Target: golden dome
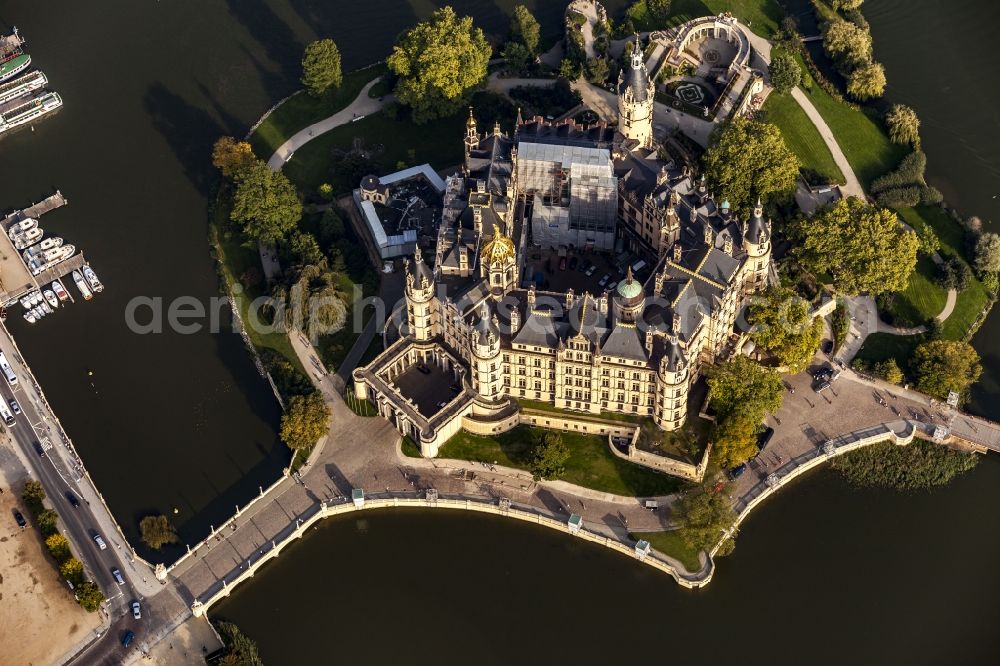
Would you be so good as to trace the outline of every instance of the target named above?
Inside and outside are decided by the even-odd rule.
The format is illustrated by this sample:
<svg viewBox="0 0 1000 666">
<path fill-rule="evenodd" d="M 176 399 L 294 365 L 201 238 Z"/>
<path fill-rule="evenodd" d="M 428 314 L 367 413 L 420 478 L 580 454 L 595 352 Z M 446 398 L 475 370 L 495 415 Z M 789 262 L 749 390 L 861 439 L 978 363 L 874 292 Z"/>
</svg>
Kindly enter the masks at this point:
<svg viewBox="0 0 1000 666">
<path fill-rule="evenodd" d="M 490 241 L 484 246 L 482 255 L 483 261 L 490 265 L 501 264 L 514 258 L 515 254 L 515 248 L 512 240 L 501 232 L 499 226 L 494 224 L 494 232 Z"/>
</svg>

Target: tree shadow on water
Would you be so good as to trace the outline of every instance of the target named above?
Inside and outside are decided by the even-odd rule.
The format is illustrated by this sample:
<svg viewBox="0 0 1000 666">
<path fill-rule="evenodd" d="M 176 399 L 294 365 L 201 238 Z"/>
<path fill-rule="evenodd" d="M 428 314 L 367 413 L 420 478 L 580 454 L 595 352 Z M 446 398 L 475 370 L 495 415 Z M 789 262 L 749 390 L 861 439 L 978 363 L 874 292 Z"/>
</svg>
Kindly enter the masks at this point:
<svg viewBox="0 0 1000 666">
<path fill-rule="evenodd" d="M 193 105 L 167 89 L 160 82 L 150 87 L 143 96 L 143 105 L 157 131 L 162 135 L 183 167 L 186 175 L 202 196 L 208 196 L 214 178 L 210 158 L 211 144 L 225 132 L 221 125 L 206 111 Z"/>
</svg>

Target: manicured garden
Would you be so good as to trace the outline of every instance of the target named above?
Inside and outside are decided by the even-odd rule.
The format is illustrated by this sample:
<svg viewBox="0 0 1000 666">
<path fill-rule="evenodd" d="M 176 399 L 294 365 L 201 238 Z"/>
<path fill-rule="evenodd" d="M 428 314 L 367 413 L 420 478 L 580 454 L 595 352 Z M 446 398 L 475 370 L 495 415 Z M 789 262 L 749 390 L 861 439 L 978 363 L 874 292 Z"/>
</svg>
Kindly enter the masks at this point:
<svg viewBox="0 0 1000 666">
<path fill-rule="evenodd" d="M 770 38 L 778 31 L 783 12 L 776 0 L 673 0 L 670 10 L 670 16 L 665 25 L 654 21 L 649 15 L 644 4 L 638 3 L 629 11 L 636 29 L 643 31 L 654 30 L 677 25 L 693 19 L 709 15 L 716 15 L 728 11 L 745 24 L 749 25 L 752 31 L 766 38 Z"/>
<path fill-rule="evenodd" d="M 678 530 L 671 531 L 630 533 L 630 537 L 636 541 L 644 539 L 648 541 L 654 549 L 680 562 L 690 574 L 697 572 L 701 569 L 699 557 L 700 551 L 687 545 L 681 537 Z"/>
<path fill-rule="evenodd" d="M 565 472 L 559 480 L 595 490 L 626 496 L 659 496 L 675 492 L 683 486 L 684 482 L 623 460 L 611 454 L 606 437 L 570 432 L 559 432 L 570 451 L 570 457 L 565 466 Z M 533 448 L 546 430 L 521 426 L 491 438 L 471 434 L 463 431 L 454 436 L 440 449 L 439 457 L 475 461 L 483 461 L 514 468 L 527 470 Z"/>
<path fill-rule="evenodd" d="M 819 132 L 798 103 L 788 94 L 781 94 L 774 92 L 768 98 L 764 106 L 768 121 L 776 125 L 779 129 L 788 147 L 798 158 L 803 168 L 811 171 L 827 182 L 844 184 L 845 180 L 830 151 Z"/>
<path fill-rule="evenodd" d="M 344 74 L 342 85 L 317 98 L 302 91 L 288 99 L 270 114 L 253 133 L 249 140 L 256 155 L 266 161 L 283 142 L 300 130 L 345 108 L 355 99 L 366 84 L 387 71 L 384 64 L 380 63 L 369 67 Z"/>
</svg>

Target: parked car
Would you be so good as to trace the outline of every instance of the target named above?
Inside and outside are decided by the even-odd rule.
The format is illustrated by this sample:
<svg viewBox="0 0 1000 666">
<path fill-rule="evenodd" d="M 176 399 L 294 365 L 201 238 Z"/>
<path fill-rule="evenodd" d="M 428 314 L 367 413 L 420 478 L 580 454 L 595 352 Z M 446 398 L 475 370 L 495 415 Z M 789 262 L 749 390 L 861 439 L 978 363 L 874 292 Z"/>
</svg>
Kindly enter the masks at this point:
<svg viewBox="0 0 1000 666">
<path fill-rule="evenodd" d="M 607 284 L 610 279 L 610 275 L 606 274 L 599 280 L 598 286 L 602 288 Z"/>
<path fill-rule="evenodd" d="M 80 503 L 79 499 L 75 495 L 75 494 L 70 491 L 66 491 L 65 495 L 70 504 L 75 508 L 80 508 Z"/>
<path fill-rule="evenodd" d="M 128 648 L 132 641 L 134 640 L 135 636 L 134 632 L 128 631 L 122 636 L 121 641 L 123 647 Z"/>
<path fill-rule="evenodd" d="M 125 582 L 120 570 L 117 568 L 112 568 L 111 572 L 116 581 L 119 585 L 123 585 Z"/>
<path fill-rule="evenodd" d="M 105 550 L 107 547 L 105 542 L 100 534 L 95 534 L 93 538 L 100 550 Z"/>
<path fill-rule="evenodd" d="M 33 442 L 33 446 L 36 451 L 40 457 L 45 457 L 45 451 L 41 444 L 37 441 Z"/>
<path fill-rule="evenodd" d="M 745 472 L 747 466 L 746 462 L 740 465 L 729 470 L 728 474 L 730 479 L 734 480 L 738 478 Z"/>
<path fill-rule="evenodd" d="M 21 409 L 18 402 L 13 398 L 9 400 L 9 404 L 12 411 L 15 415 L 19 415 L 21 413 Z"/>
<path fill-rule="evenodd" d="M 141 619 L 141 613 L 140 606 L 139 602 L 134 600 L 131 604 L 133 615 L 135 619 Z"/>
<path fill-rule="evenodd" d="M 822 393 L 831 387 L 831 383 L 828 381 L 821 381 L 814 387 L 814 391 L 818 394 Z"/>
<path fill-rule="evenodd" d="M 23 515 L 19 510 L 15 509 L 13 512 L 14 517 L 16 522 L 21 529 L 23 529 L 28 525 Z"/>
<path fill-rule="evenodd" d="M 585 270 L 585 275 L 590 276 L 592 276 L 596 271 L 597 270 L 597 266 L 593 264 L 592 264 Z"/>
</svg>

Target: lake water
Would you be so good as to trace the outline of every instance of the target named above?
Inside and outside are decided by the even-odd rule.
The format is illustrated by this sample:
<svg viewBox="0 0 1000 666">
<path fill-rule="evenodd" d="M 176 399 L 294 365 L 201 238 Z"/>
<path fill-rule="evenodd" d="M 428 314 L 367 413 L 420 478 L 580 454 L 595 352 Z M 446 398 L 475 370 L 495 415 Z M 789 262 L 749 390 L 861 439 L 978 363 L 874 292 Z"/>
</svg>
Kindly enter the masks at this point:
<svg viewBox="0 0 1000 666">
<path fill-rule="evenodd" d="M 279 412 L 269 389 L 256 373 L 238 335 L 133 335 L 125 326 L 124 311 L 131 298 L 194 296 L 205 301 L 219 292 L 205 232 L 211 181 L 210 145 L 220 134 L 241 134 L 265 109 L 297 87 L 297 63 L 305 42 L 328 34 L 339 42 L 348 69 L 385 57 L 397 33 L 432 11 L 433 2 L 316 2 L 106 0 L 98 5 L 56 0 L 40 4 L 0 0 L 0 21 L 20 26 L 35 60 L 67 102 L 55 117 L 0 141 L 5 168 L 0 187 L 0 208 L 25 205 L 61 187 L 71 206 L 43 218 L 44 226 L 82 248 L 108 286 L 94 301 L 72 305 L 32 328 L 12 316 L 12 329 L 61 419 L 132 541 L 138 516 L 174 509 L 183 541 L 193 542 L 277 476 L 290 457 L 275 435 Z M 813 475 L 767 505 L 745 525 L 736 556 L 722 562 L 713 585 L 699 593 L 682 590 L 664 576 L 606 551 L 526 526 L 469 516 L 385 513 L 327 523 L 232 597 L 216 613 L 236 619 L 259 643 L 270 663 L 290 663 L 284 651 L 293 648 L 303 664 L 336 656 L 368 663 L 398 659 L 443 663 L 538 661 L 571 655 L 580 663 L 625 659 L 700 661 L 796 661 L 810 648 L 808 661 L 892 663 L 972 663 L 996 651 L 998 575 L 999 536 L 989 509 L 1000 501 L 1000 460 L 991 457 L 965 479 L 935 493 L 911 495 L 850 491 L 830 474 Z M 1000 220 L 990 194 L 1000 154 L 995 137 L 997 90 L 982 86 L 998 63 L 990 42 L 990 2 L 963 3 L 966 23 L 937 16 L 938 2 L 868 1 L 879 58 L 887 65 L 891 96 L 912 104 L 922 116 L 931 178 L 961 210 Z M 992 374 L 976 405 L 997 415 L 998 319 L 995 315 L 976 341 Z M 454 2 L 495 35 L 503 31 L 513 0 Z M 535 2 L 546 27 L 558 25 L 563 2 Z"/>
</svg>

